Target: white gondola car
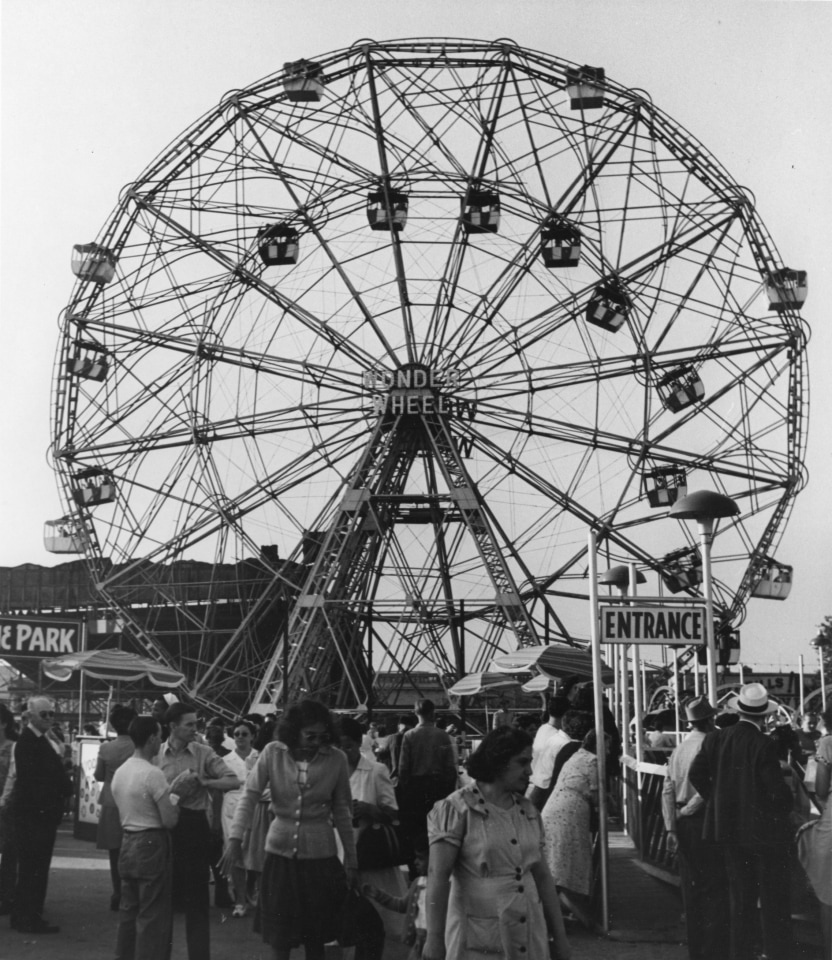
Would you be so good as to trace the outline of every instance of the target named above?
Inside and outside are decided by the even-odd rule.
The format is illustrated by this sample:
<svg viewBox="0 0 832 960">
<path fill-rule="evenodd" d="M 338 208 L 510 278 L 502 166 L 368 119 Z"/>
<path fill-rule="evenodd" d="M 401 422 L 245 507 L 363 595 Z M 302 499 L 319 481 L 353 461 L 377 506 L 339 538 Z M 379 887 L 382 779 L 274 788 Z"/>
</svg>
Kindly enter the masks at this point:
<svg viewBox="0 0 832 960">
<path fill-rule="evenodd" d="M 598 109 L 604 105 L 604 90 L 605 70 L 585 65 L 581 67 L 568 68 L 566 72 L 567 85 L 566 89 L 570 99 L 570 107 L 574 110 Z"/>
<path fill-rule="evenodd" d="M 67 373 L 71 376 L 75 376 L 85 379 L 100 382 L 105 380 L 109 369 L 108 354 L 106 350 L 98 345 L 87 341 L 77 341 L 76 346 L 76 352 L 75 356 L 68 358 L 66 364 Z"/>
<path fill-rule="evenodd" d="M 45 549 L 50 553 L 61 554 L 79 554 L 84 552 L 86 542 L 86 538 L 83 525 L 74 517 L 69 516 L 54 520 L 45 521 L 43 540 Z"/>
<path fill-rule="evenodd" d="M 752 591 L 752 597 L 781 600 L 785 600 L 790 593 L 793 577 L 793 566 L 779 563 L 767 557 L 764 562 L 762 575 Z"/>
<path fill-rule="evenodd" d="M 667 554 L 662 560 L 661 579 L 668 590 L 674 594 L 696 586 L 702 582 L 702 560 L 698 548 L 685 547 Z"/>
<path fill-rule="evenodd" d="M 617 284 L 601 284 L 596 290 L 588 304 L 586 314 L 587 322 L 613 333 L 617 332 L 624 324 L 631 310 L 631 303 L 629 297 Z"/>
<path fill-rule="evenodd" d="M 71 263 L 72 271 L 79 279 L 89 281 L 99 285 L 106 285 L 113 280 L 117 261 L 114 255 L 106 248 L 96 243 L 73 245 L 73 250 Z"/>
<path fill-rule="evenodd" d="M 783 268 L 769 276 L 766 286 L 770 309 L 780 312 L 790 308 L 797 310 L 801 309 L 807 297 L 808 289 L 807 272 Z"/>
<path fill-rule="evenodd" d="M 545 266 L 550 269 L 573 267 L 579 265 L 581 253 L 581 231 L 573 224 L 564 220 L 551 220 L 541 230 L 541 254 Z"/>
<path fill-rule="evenodd" d="M 644 487 L 651 508 L 671 507 L 676 500 L 687 495 L 687 483 L 686 472 L 682 469 L 675 467 L 660 467 L 648 471 L 643 477 Z"/>
<path fill-rule="evenodd" d="M 286 265 L 297 264 L 299 252 L 299 233 L 297 229 L 284 224 L 276 224 L 260 228 L 257 235 L 258 254 L 265 266 Z"/>
<path fill-rule="evenodd" d="M 319 102 L 322 98 L 324 85 L 322 68 L 317 62 L 302 60 L 284 63 L 285 76 L 283 82 L 284 90 L 289 101 L 296 102 Z"/>
<path fill-rule="evenodd" d="M 462 198 L 461 203 L 462 208 L 461 212 L 462 224 L 467 233 L 497 233 L 499 229 L 501 207 L 499 195 L 489 191 L 478 191 L 470 190 L 466 198 Z"/>
<path fill-rule="evenodd" d="M 658 384 L 658 391 L 663 403 L 666 408 L 675 413 L 703 399 L 705 395 L 705 390 L 703 382 L 694 368 L 690 367 L 684 367 L 673 370 L 660 380 Z"/>
<path fill-rule="evenodd" d="M 368 195 L 367 206 L 367 215 L 369 224 L 372 230 L 381 231 L 386 231 L 391 228 L 397 232 L 402 231 L 406 225 L 409 201 L 407 194 L 391 189 L 386 192 L 382 190 L 372 192 Z"/>
<path fill-rule="evenodd" d="M 92 467 L 75 473 L 75 479 L 78 483 L 73 491 L 73 497 L 77 505 L 83 507 L 90 507 L 115 501 L 116 488 L 113 476 L 109 471 L 96 467 Z"/>
</svg>

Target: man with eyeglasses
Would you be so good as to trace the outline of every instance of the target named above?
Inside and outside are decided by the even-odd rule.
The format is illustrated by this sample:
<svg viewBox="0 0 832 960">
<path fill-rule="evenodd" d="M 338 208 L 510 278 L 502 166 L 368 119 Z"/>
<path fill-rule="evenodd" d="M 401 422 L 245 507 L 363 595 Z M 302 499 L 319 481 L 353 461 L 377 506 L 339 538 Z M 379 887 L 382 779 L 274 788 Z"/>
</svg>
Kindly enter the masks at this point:
<svg viewBox="0 0 832 960">
<path fill-rule="evenodd" d="M 12 928 L 24 933 L 47 934 L 59 932 L 59 927 L 47 922 L 42 915 L 47 889 L 49 871 L 58 826 L 63 816 L 65 801 L 73 792 L 72 783 L 47 735 L 53 724 L 55 716 L 54 703 L 46 697 L 36 696 L 28 700 L 28 722 L 15 746 L 14 753 L 16 777 L 10 801 L 18 856 L 18 876 L 10 922 Z"/>
</svg>

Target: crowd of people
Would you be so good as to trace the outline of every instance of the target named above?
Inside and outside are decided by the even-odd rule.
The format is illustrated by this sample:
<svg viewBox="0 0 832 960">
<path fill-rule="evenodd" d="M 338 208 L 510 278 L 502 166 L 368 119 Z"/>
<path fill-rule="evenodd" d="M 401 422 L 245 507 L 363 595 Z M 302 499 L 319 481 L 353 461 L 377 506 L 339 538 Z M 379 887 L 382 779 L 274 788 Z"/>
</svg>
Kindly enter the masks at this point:
<svg viewBox="0 0 832 960">
<path fill-rule="evenodd" d="M 327 943 L 355 947 L 355 960 L 383 960 L 386 943 L 407 944 L 411 960 L 471 960 L 485 952 L 511 960 L 564 960 L 570 956 L 569 923 L 593 927 L 593 840 L 598 828 L 599 793 L 615 791 L 621 740 L 605 707 L 603 743 L 596 736 L 591 689 L 575 687 L 552 696 L 543 717 L 497 712 L 492 730 L 469 746 L 457 718 L 438 718 L 432 701 L 422 700 L 390 730 L 333 713 L 317 700 L 300 701 L 281 714 L 206 721 L 189 703 L 157 701 L 148 716 L 117 703 L 108 716 L 111 738 L 101 742 L 95 776 L 101 783 L 97 846 L 108 851 L 112 888 L 109 907 L 118 913 L 116 960 L 163 960 L 170 955 L 174 912 L 184 913 L 188 960 L 210 960 L 210 879 L 214 878 L 214 903 L 238 919 L 248 917 L 277 960 L 301 945 L 308 960 L 322 960 Z M 818 900 L 827 944 L 832 933 L 832 814 L 827 801 L 832 780 L 832 709 L 821 717 L 824 734 L 768 726 L 775 708 L 760 684 L 748 684 L 720 715 L 703 696 L 684 705 L 689 731 L 681 742 L 664 729 L 667 770 L 662 805 L 668 848 L 678 859 L 691 960 L 751 960 L 761 952 L 771 960 L 790 957 L 789 859 L 796 846 Z M 33 696 L 20 722 L 0 703 L 0 911 L 20 933 L 58 933 L 44 915 L 51 850 L 72 789 L 50 699 Z M 814 759 L 816 802 L 824 813 L 795 835 L 792 759 L 808 760 Z M 598 750 L 606 756 L 607 782 L 598 780 Z"/>
</svg>

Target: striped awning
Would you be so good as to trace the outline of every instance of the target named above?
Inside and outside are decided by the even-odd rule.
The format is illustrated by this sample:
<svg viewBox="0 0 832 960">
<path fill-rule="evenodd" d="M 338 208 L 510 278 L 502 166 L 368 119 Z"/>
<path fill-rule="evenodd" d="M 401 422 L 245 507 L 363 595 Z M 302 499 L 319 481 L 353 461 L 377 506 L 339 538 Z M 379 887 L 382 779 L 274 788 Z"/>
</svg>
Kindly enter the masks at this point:
<svg viewBox="0 0 832 960">
<path fill-rule="evenodd" d="M 585 680 L 593 680 L 592 656 L 588 649 L 568 646 L 561 644 L 545 645 L 521 648 L 511 653 L 499 655 L 491 661 L 491 665 L 495 670 L 506 673 L 513 673 L 525 671 L 535 668 L 549 677 L 564 677 L 576 675 Z M 615 678 L 612 670 L 602 659 L 602 682 L 610 685 Z"/>
<path fill-rule="evenodd" d="M 519 686 L 519 680 L 504 673 L 478 672 L 463 677 L 447 690 L 448 694 L 455 696 L 466 696 L 478 694 L 487 690 Z"/>
<path fill-rule="evenodd" d="M 183 674 L 167 666 L 129 652 L 116 649 L 101 649 L 67 655 L 42 661 L 43 672 L 53 680 L 68 681 L 74 672 L 79 671 L 88 677 L 99 679 L 111 683 L 132 681 L 146 679 L 158 686 L 171 688 L 179 686 L 185 679 Z"/>
</svg>

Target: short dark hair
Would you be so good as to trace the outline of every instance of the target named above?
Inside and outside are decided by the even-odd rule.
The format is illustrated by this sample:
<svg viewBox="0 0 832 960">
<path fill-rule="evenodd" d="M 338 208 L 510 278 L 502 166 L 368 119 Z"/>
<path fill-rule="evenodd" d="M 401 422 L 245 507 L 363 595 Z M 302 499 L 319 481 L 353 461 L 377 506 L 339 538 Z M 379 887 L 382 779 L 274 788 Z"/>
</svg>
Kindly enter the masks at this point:
<svg viewBox="0 0 832 960">
<path fill-rule="evenodd" d="M 414 709 L 415 715 L 425 718 L 432 717 L 435 712 L 435 706 L 432 700 L 426 698 L 417 700 Z"/>
<path fill-rule="evenodd" d="M 111 709 L 109 715 L 109 722 L 117 734 L 122 735 L 127 734 L 129 729 L 130 724 L 137 714 L 133 708 L 122 704 L 115 704 Z"/>
<path fill-rule="evenodd" d="M 340 718 L 338 724 L 339 735 L 346 738 L 355 743 L 361 745 L 363 738 L 363 731 L 360 723 L 356 719 L 346 716 Z"/>
<path fill-rule="evenodd" d="M 0 703 L 0 724 L 5 730 L 6 735 L 9 740 L 17 740 L 17 734 L 15 717 L 5 704 Z"/>
<path fill-rule="evenodd" d="M 245 718 L 242 718 L 229 725 L 228 729 L 232 734 L 239 727 L 245 727 L 250 733 L 253 739 L 259 732 L 261 728 L 250 720 Z"/>
<path fill-rule="evenodd" d="M 134 717 L 130 723 L 128 729 L 128 733 L 135 746 L 138 748 L 144 747 L 152 736 L 160 731 L 160 724 L 153 716 L 147 715 L 140 715 Z"/>
<path fill-rule="evenodd" d="M 508 726 L 502 726 L 488 733 L 468 759 L 466 766 L 468 773 L 473 779 L 488 783 L 493 783 L 507 767 L 511 759 L 533 744 L 532 739 L 524 730 Z"/>
<path fill-rule="evenodd" d="M 547 710 L 549 716 L 556 719 L 563 717 L 570 707 L 569 700 L 564 696 L 556 695 L 548 699 Z"/>
<path fill-rule="evenodd" d="M 305 699 L 296 704 L 290 706 L 278 724 L 276 738 L 291 748 L 295 748 L 299 745 L 301 729 L 321 722 L 325 727 L 325 735 L 330 742 L 335 739 L 336 734 L 334 721 L 331 713 L 325 705 L 312 699 Z"/>
<path fill-rule="evenodd" d="M 562 731 L 573 740 L 582 741 L 586 734 L 594 727 L 594 717 L 591 712 L 573 709 L 569 709 L 564 715 L 562 721 Z"/>
<path fill-rule="evenodd" d="M 172 725 L 180 723 L 183 716 L 187 714 L 197 712 L 195 707 L 186 703 L 180 701 L 171 705 L 166 711 L 163 718 L 166 723 Z"/>
</svg>

